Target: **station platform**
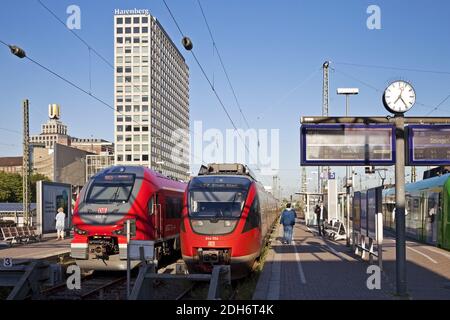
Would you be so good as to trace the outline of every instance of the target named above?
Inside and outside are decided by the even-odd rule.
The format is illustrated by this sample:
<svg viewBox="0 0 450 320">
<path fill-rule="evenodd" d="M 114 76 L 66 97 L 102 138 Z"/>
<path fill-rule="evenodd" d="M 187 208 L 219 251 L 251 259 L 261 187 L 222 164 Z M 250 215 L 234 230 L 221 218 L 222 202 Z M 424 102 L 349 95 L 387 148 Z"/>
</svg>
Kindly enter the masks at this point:
<svg viewBox="0 0 450 320">
<path fill-rule="evenodd" d="M 56 240 L 56 238 L 44 238 L 42 241 L 33 243 L 25 244 L 15 244 L 11 247 L 1 246 L 0 249 L 0 260 L 3 260 L 5 258 L 11 258 L 14 260 L 46 260 L 56 258 L 60 256 L 65 255 L 70 253 L 70 245 L 71 239 L 69 238 L 62 240 Z"/>
<path fill-rule="evenodd" d="M 260 275 L 253 299 L 258 300 L 394 300 L 406 298 L 396 296 L 395 279 L 395 239 L 391 236 L 385 237 L 383 248 L 383 271 L 381 277 L 381 288 L 370 290 L 367 286 L 367 280 L 370 275 L 367 271 L 369 263 L 354 254 L 344 241 L 337 242 L 318 236 L 316 230 L 308 227 L 301 223 L 297 223 L 294 228 L 293 244 L 289 245 L 280 243 L 283 233 L 281 224 L 273 234 L 271 246 L 263 270 Z M 412 241 L 408 241 L 407 258 L 407 267 L 408 299 L 450 299 L 450 252 Z"/>
</svg>

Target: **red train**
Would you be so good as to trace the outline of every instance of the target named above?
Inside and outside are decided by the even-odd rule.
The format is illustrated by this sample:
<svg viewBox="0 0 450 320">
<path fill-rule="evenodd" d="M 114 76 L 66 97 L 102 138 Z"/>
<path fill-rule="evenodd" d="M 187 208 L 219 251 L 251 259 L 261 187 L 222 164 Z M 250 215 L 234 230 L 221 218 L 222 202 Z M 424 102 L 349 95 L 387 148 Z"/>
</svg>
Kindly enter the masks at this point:
<svg viewBox="0 0 450 320">
<path fill-rule="evenodd" d="M 213 264 L 231 264 L 232 279 L 243 277 L 248 274 L 265 244 L 268 232 L 278 216 L 277 202 L 271 194 L 265 191 L 264 187 L 258 183 L 248 168 L 241 164 L 211 164 L 201 168 L 198 176 L 193 178 L 189 183 L 187 188 L 180 231 L 181 246 L 183 258 L 190 272 L 211 272 Z"/>
<path fill-rule="evenodd" d="M 155 240 L 156 258 L 180 248 L 179 231 L 183 201 L 186 184 L 166 177 L 147 168 L 135 166 L 115 166 L 105 169 L 96 175 L 83 187 L 75 205 L 73 216 L 74 236 L 71 246 L 71 255 L 82 268 L 98 270 L 126 270 L 127 238 L 126 221 L 130 220 L 131 229 L 130 238 L 134 240 Z M 134 261 L 132 267 L 136 266 L 138 262 Z"/>
</svg>

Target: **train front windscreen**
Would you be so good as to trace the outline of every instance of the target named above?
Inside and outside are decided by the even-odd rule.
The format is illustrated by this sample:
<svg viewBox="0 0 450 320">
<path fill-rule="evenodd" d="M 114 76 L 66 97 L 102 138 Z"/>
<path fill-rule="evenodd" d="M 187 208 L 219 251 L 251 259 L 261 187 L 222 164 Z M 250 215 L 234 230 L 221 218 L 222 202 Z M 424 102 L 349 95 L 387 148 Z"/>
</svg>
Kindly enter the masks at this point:
<svg viewBox="0 0 450 320">
<path fill-rule="evenodd" d="M 189 215 L 192 227 L 196 233 L 215 235 L 229 233 L 233 231 L 237 224 L 238 219 L 240 218 L 245 204 L 251 182 L 248 178 L 223 176 L 209 176 L 205 177 L 197 177 L 193 179 L 189 185 L 188 200 Z"/>
<path fill-rule="evenodd" d="M 86 195 L 79 205 L 77 214 L 79 215 L 83 224 L 94 225 L 108 225 L 117 223 L 122 219 L 124 215 L 130 213 L 134 197 L 132 196 L 136 178 L 134 174 L 120 173 L 114 173 L 110 174 L 101 174 L 93 178 L 86 191 Z"/>
<path fill-rule="evenodd" d="M 91 185 L 87 197 L 87 203 L 120 203 L 127 202 L 129 198 L 133 188 L 135 177 L 133 174 L 107 174 L 105 175 L 100 175 L 94 178 L 94 180 Z"/>
</svg>

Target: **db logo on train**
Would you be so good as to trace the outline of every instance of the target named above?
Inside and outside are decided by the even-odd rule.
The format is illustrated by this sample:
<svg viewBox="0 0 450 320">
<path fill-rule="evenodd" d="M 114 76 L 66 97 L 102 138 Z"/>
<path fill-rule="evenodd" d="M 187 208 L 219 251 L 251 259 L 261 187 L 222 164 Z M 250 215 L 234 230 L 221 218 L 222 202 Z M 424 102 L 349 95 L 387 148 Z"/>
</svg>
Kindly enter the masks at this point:
<svg viewBox="0 0 450 320">
<path fill-rule="evenodd" d="M 101 207 L 97 209 L 97 213 L 100 214 L 107 214 L 108 210 L 108 208 L 106 207 Z"/>
</svg>

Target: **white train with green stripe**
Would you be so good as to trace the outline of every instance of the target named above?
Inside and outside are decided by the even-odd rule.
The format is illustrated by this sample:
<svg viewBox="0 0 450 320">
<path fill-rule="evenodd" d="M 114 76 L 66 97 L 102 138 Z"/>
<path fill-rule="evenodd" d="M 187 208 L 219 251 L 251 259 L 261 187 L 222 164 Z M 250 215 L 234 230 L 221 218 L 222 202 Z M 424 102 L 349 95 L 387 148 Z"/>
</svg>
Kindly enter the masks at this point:
<svg viewBox="0 0 450 320">
<path fill-rule="evenodd" d="M 446 174 L 441 176 L 423 180 L 413 183 L 407 184 L 405 188 L 406 194 L 406 236 L 450 251 L 450 174 Z M 392 188 L 383 190 L 383 205 L 384 227 L 395 231 L 395 217 L 394 213 L 395 203 L 395 188 Z"/>
</svg>

